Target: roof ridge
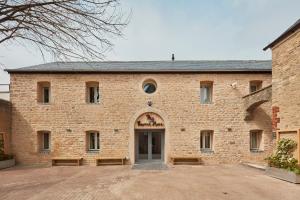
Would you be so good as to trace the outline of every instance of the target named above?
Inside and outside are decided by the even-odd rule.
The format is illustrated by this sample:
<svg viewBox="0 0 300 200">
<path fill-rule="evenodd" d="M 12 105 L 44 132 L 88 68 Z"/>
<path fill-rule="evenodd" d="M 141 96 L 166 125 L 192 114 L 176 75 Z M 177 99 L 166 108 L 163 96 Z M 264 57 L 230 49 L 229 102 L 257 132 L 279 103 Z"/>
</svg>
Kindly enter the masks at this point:
<svg viewBox="0 0 300 200">
<path fill-rule="evenodd" d="M 188 60 L 174 60 L 176 61 L 168 60 L 104 60 L 98 61 L 94 60 L 88 61 L 54 61 L 49 63 L 58 62 L 63 62 L 61 63 L 70 62 L 153 62 L 153 61 L 157 62 L 161 62 L 168 61 L 166 62 L 186 61 L 258 61 L 271 60 L 269 59 L 200 59 L 196 60 L 192 59 L 193 60 L 186 59 Z"/>
<path fill-rule="evenodd" d="M 43 63 L 37 65 L 41 65 L 55 63 L 124 63 L 133 62 L 137 63 L 144 62 L 258 62 L 271 61 L 271 59 L 252 59 L 248 60 L 244 59 L 228 59 L 230 60 L 223 59 L 225 60 L 222 59 L 218 60 L 174 60 L 176 61 L 168 60 L 124 60 L 104 61 L 56 61 Z M 34 64 L 33 66 L 35 66 Z"/>
</svg>

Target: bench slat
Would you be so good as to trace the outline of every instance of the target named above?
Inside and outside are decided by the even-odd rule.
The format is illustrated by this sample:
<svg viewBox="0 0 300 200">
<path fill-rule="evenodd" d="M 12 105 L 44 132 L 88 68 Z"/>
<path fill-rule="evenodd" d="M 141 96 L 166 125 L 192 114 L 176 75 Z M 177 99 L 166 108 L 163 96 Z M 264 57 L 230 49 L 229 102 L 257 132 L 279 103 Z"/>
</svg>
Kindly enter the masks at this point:
<svg viewBox="0 0 300 200">
<path fill-rule="evenodd" d="M 101 158 L 96 158 L 96 164 L 97 166 L 102 165 L 124 165 L 126 158 L 124 157 L 118 157 L 120 158 L 113 157 L 111 158 L 107 157 L 103 157 Z"/>
<path fill-rule="evenodd" d="M 72 166 L 70 165 L 80 166 L 81 162 L 84 159 L 82 158 L 75 158 L 59 157 L 53 157 L 55 158 L 51 158 L 52 162 L 52 166 Z"/>
<path fill-rule="evenodd" d="M 171 157 L 171 160 L 174 165 L 197 165 L 201 164 L 201 158 L 199 157 Z"/>
<path fill-rule="evenodd" d="M 62 157 L 59 157 L 55 158 L 50 158 L 53 160 L 80 160 L 84 158 L 70 158 L 64 157 L 66 158 Z"/>
</svg>

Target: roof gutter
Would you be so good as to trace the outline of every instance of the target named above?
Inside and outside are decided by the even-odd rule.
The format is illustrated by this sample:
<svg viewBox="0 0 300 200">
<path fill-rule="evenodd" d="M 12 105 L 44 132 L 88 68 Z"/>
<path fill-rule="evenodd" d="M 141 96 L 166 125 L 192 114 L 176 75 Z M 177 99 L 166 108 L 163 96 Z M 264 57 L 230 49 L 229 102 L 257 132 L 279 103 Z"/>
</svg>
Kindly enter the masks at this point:
<svg viewBox="0 0 300 200">
<path fill-rule="evenodd" d="M 276 39 L 268 45 L 262 49 L 265 51 L 268 49 L 273 47 L 281 41 L 283 40 L 290 35 L 296 32 L 300 27 L 300 19 L 286 31 Z"/>
<path fill-rule="evenodd" d="M 9 70 L 4 70 L 11 74 L 79 74 L 77 73 L 86 74 L 115 74 L 119 73 L 124 74 L 136 73 L 134 74 L 141 73 L 148 73 L 152 74 L 157 73 L 171 73 L 169 74 L 178 73 L 272 73 L 272 70 L 270 69 L 248 70 L 200 70 L 202 71 L 196 70 L 167 70 L 151 71 L 139 70 L 141 71 L 136 70 L 128 71 L 112 71 L 114 70 L 106 71 L 79 71 L 81 70 L 73 71 L 57 71 L 53 70 L 53 71 L 33 70 L 24 71 L 11 69 Z"/>
</svg>

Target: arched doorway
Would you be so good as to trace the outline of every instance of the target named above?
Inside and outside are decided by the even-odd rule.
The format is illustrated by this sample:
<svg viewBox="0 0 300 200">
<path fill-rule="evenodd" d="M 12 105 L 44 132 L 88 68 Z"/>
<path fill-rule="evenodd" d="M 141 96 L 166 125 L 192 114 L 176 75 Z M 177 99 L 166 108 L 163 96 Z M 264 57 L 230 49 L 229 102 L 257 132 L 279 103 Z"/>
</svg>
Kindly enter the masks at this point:
<svg viewBox="0 0 300 200">
<path fill-rule="evenodd" d="M 134 128 L 135 130 L 135 138 L 134 136 L 135 144 L 135 163 L 148 162 L 159 161 L 164 162 L 165 144 L 165 127 L 163 119 L 157 114 L 152 112 L 147 112 L 138 117 L 138 118 L 135 122 Z"/>
</svg>

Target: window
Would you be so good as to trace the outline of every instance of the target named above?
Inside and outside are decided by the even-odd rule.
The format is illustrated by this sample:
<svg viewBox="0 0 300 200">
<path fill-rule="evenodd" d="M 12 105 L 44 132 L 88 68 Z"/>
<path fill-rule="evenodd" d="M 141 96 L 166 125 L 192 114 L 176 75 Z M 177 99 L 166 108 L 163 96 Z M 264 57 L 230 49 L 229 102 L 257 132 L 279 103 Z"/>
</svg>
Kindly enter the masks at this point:
<svg viewBox="0 0 300 200">
<path fill-rule="evenodd" d="M 200 149 L 206 151 L 204 150 L 208 150 L 211 151 L 212 149 L 213 135 L 213 131 L 201 131 L 200 136 Z"/>
<path fill-rule="evenodd" d="M 50 92 L 49 87 L 43 87 L 43 103 L 49 103 L 49 98 Z"/>
<path fill-rule="evenodd" d="M 46 132 L 43 134 L 43 150 L 49 150 L 50 148 L 50 134 Z"/>
<path fill-rule="evenodd" d="M 87 136 L 89 137 L 87 137 L 88 141 L 88 150 L 91 151 L 95 151 L 96 149 L 96 151 L 100 149 L 100 145 L 99 132 L 88 132 Z"/>
<path fill-rule="evenodd" d="M 254 131 L 250 131 L 250 150 L 253 151 L 257 151 L 262 150 L 262 131 L 258 130 L 252 130 Z"/>
<path fill-rule="evenodd" d="M 39 103 L 46 103 L 44 104 L 50 103 L 50 83 L 48 82 L 38 82 L 37 90 L 37 94 L 38 98 L 37 99 Z"/>
<path fill-rule="evenodd" d="M 211 82 L 201 82 L 200 85 L 200 100 L 201 104 L 208 104 L 212 103 L 212 93 L 213 83 Z"/>
<path fill-rule="evenodd" d="M 151 94 L 155 92 L 157 87 L 156 82 L 153 80 L 148 80 L 144 81 L 143 85 L 143 89 L 145 93 Z"/>
<path fill-rule="evenodd" d="M 87 98 L 86 98 L 88 103 L 96 104 L 99 103 L 100 99 L 99 88 L 99 83 L 97 82 L 90 82 L 86 83 L 87 94 Z"/>
<path fill-rule="evenodd" d="M 5 147 L 4 140 L 4 134 L 2 133 L 0 133 L 0 154 L 2 150 L 3 153 L 4 151 L 4 145 Z"/>
<path fill-rule="evenodd" d="M 262 87 L 262 81 L 250 81 L 249 93 L 250 92 L 251 93 L 261 89 Z"/>
<path fill-rule="evenodd" d="M 99 103 L 99 87 L 89 87 L 89 103 Z"/>
<path fill-rule="evenodd" d="M 42 151 L 49 151 L 50 149 L 51 144 L 50 140 L 51 142 L 50 137 L 51 139 L 50 134 L 50 132 L 46 131 L 39 131 L 38 134 L 38 140 L 39 150 Z"/>
</svg>

